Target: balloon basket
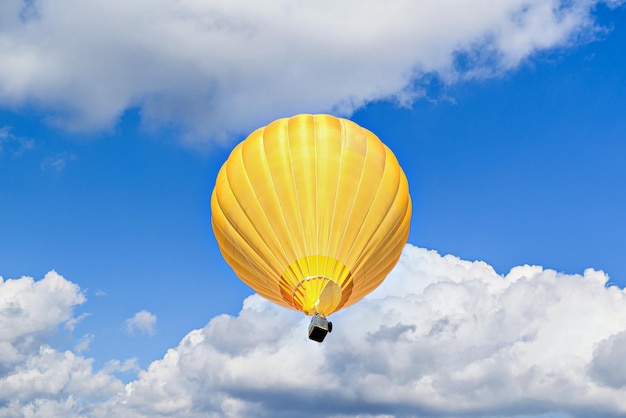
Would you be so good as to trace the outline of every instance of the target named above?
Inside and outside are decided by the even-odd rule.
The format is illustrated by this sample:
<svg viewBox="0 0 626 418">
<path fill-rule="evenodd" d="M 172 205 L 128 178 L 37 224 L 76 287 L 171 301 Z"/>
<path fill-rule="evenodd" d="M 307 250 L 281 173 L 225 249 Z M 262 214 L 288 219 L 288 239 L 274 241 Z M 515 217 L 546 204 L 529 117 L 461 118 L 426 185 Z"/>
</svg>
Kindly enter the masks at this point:
<svg viewBox="0 0 626 418">
<path fill-rule="evenodd" d="M 309 328 L 309 339 L 316 341 L 320 343 L 324 340 L 327 334 L 332 331 L 332 322 L 327 321 L 326 319 L 318 314 L 316 314 L 312 319 Z"/>
</svg>

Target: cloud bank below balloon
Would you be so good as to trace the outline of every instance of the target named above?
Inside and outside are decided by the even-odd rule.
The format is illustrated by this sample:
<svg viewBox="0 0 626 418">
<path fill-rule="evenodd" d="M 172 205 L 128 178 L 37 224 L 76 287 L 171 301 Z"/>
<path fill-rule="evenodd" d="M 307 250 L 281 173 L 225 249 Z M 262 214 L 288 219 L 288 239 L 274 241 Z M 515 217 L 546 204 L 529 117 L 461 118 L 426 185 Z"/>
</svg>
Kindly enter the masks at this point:
<svg viewBox="0 0 626 418">
<path fill-rule="evenodd" d="M 623 1 L 506 0 L 414 2 L 408 1 L 381 2 L 372 0 L 334 2 L 329 0 L 299 3 L 283 0 L 270 2 L 185 0 L 176 2 L 162 0 L 106 1 L 59 0 L 54 2 L 6 0 L 0 20 L 0 107 L 39 109 L 50 122 L 71 130 L 98 130 L 113 127 L 125 111 L 137 110 L 146 126 L 177 127 L 184 131 L 183 140 L 196 145 L 225 140 L 235 133 L 245 133 L 272 120 L 298 113 L 334 112 L 345 116 L 367 103 L 378 100 L 395 100 L 406 105 L 424 94 L 424 84 L 433 75 L 448 84 L 470 78 L 494 76 L 515 68 L 538 52 L 569 46 L 592 39 L 599 29 L 595 21 L 594 10 L 600 6 L 618 7 Z"/>
<path fill-rule="evenodd" d="M 518 266 L 503 277 L 485 262 L 472 262 L 407 245 L 400 262 L 383 285 L 360 303 L 332 316 L 335 328 L 322 345 L 306 339 L 307 320 L 297 313 L 280 308 L 256 296 L 247 298 L 238 316 L 221 315 L 212 319 L 204 328 L 191 331 L 182 341 L 125 386 L 112 374 L 121 363 L 113 361 L 102 370 L 93 370 L 90 359 L 69 350 L 61 353 L 44 343 L 23 345 L 25 335 L 45 335 L 10 325 L 13 318 L 33 318 L 28 330 L 51 329 L 50 320 L 59 324 L 70 320 L 72 307 L 84 301 L 78 287 L 52 272 L 38 283 L 26 277 L 0 284 L 3 296 L 8 285 L 12 296 L 0 299 L 0 346 L 13 356 L 0 357 L 0 416 L 19 416 L 29 411 L 35 416 L 60 415 L 66 416 L 185 417 L 227 416 L 289 417 L 344 416 L 540 416 L 551 412 L 574 417 L 622 415 L 626 412 L 623 390 L 626 385 L 626 368 L 620 366 L 626 349 L 626 295 L 622 289 L 606 286 L 608 278 L 603 272 L 588 269 L 582 274 L 566 274 L 536 266 Z M 27 299 L 36 287 L 49 287 L 52 282 L 58 291 L 47 293 L 49 305 L 58 307 L 54 318 L 37 317 L 39 293 Z"/>
</svg>

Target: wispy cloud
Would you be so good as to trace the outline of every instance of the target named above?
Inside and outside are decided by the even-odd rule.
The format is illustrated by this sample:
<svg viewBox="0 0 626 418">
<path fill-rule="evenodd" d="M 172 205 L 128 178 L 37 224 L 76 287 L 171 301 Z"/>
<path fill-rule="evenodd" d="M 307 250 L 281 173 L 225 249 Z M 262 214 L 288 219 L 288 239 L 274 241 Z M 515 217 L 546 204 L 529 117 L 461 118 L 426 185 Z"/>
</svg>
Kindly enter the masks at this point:
<svg viewBox="0 0 626 418">
<path fill-rule="evenodd" d="M 83 313 L 77 317 L 73 317 L 66 322 L 65 324 L 65 328 L 70 331 L 73 331 L 75 328 L 81 321 L 92 314 L 88 313 Z"/>
<path fill-rule="evenodd" d="M 141 334 L 150 336 L 154 335 L 156 331 L 157 316 L 145 310 L 141 310 L 132 317 L 124 321 L 124 327 L 127 333 L 131 335 L 136 335 Z"/>
<path fill-rule="evenodd" d="M 42 171 L 50 171 L 58 173 L 64 170 L 69 162 L 76 160 L 78 158 L 75 154 L 65 151 L 66 152 L 61 152 L 45 158 L 42 162 L 40 166 Z"/>
<path fill-rule="evenodd" d="M 551 2 L 519 0 L 396 2 L 391 6 L 378 0 L 320 1 L 295 4 L 290 0 L 268 1 L 182 1 L 152 0 L 92 2 L 61 0 L 23 8 L 21 2 L 11 1 L 0 18 L 0 38 L 4 39 L 0 67 L 0 105 L 23 106 L 35 102 L 49 113 L 53 122 L 68 129 L 89 130 L 111 127 L 126 109 L 139 107 L 146 124 L 175 124 L 189 133 L 187 140 L 197 143 L 225 139 L 232 133 L 245 132 L 273 119 L 295 113 L 328 111 L 347 114 L 371 101 L 394 98 L 406 104 L 424 95 L 424 83 L 436 76 L 445 86 L 471 77 L 491 77 L 515 68 L 538 52 L 592 39 L 597 29 L 593 14 L 598 5 L 620 6 L 621 0 L 560 0 Z"/>
<path fill-rule="evenodd" d="M 34 141 L 31 139 L 19 136 L 12 133 L 12 128 L 8 126 L 0 127 L 0 158 L 4 155 L 13 156 L 13 157 L 22 155 L 25 152 L 34 149 Z"/>
<path fill-rule="evenodd" d="M 136 371 L 140 370 L 137 359 L 136 358 L 132 358 L 124 361 L 116 360 L 110 360 L 106 365 L 104 369 L 107 373 L 123 372 L 127 372 Z"/>
<path fill-rule="evenodd" d="M 74 351 L 79 354 L 81 354 L 88 350 L 90 345 L 93 341 L 94 339 L 94 335 L 92 334 L 85 334 L 77 341 L 74 347 Z"/>
</svg>

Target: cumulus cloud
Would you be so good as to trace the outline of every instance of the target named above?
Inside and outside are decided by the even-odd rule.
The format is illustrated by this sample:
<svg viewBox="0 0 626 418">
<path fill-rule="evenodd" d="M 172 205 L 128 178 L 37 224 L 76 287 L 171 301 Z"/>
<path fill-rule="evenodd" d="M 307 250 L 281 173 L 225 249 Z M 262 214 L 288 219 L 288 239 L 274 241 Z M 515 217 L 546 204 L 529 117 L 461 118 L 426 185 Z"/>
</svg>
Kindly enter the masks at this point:
<svg viewBox="0 0 626 418">
<path fill-rule="evenodd" d="M 99 399 L 119 392 L 122 388 L 122 383 L 104 371 L 95 371 L 92 366 L 92 360 L 84 358 L 68 350 L 63 352 L 53 349 L 48 343 L 61 326 L 73 320 L 73 308 L 85 302 L 84 295 L 76 284 L 71 283 L 55 272 L 51 272 L 37 282 L 32 277 L 4 280 L 0 276 L 0 417 L 26 417 L 76 416 L 84 412 L 87 405 L 82 399 Z M 86 347 L 91 336 L 80 340 L 76 351 Z"/>
<path fill-rule="evenodd" d="M 566 274 L 536 266 L 519 266 L 502 276 L 485 262 L 472 262 L 407 245 L 397 267 L 380 287 L 363 301 L 332 316 L 334 330 L 321 345 L 307 339 L 308 320 L 298 313 L 280 308 L 255 295 L 246 299 L 238 316 L 221 315 L 214 318 L 202 329 L 194 330 L 124 387 L 111 374 L 117 371 L 136 368 L 135 361 L 111 361 L 101 370 L 92 370 L 90 360 L 70 352 L 60 353 L 46 346 L 30 350 L 28 356 L 12 364 L 11 371 L 0 375 L 0 416 L 20 416 L 31 410 L 42 411 L 39 416 L 96 417 L 122 416 L 130 418 L 161 417 L 345 417 L 352 416 L 375 417 L 604 417 L 625 415 L 626 368 L 622 367 L 626 346 L 626 291 L 607 284 L 609 279 L 603 272 L 589 269 L 582 274 Z"/>
<path fill-rule="evenodd" d="M 141 310 L 132 317 L 126 320 L 125 320 L 124 324 L 126 332 L 131 335 L 142 334 L 151 336 L 155 334 L 156 330 L 156 326 L 157 316 L 145 310 Z"/>
<path fill-rule="evenodd" d="M 626 329 L 605 339 L 597 344 L 593 360 L 590 365 L 591 375 L 601 384 L 609 386 L 617 389 L 626 387 L 626 364 L 623 359 L 626 359 Z"/>
<path fill-rule="evenodd" d="M 66 280 L 56 272 L 52 271 L 41 280 L 37 281 L 30 277 L 4 280 L 0 276 L 0 369 L 14 363 L 24 359 L 24 355 L 40 345 L 47 337 L 56 332 L 59 325 L 73 323 L 75 319 L 72 315 L 74 307 L 85 302 L 85 297 L 78 286 Z"/>
<path fill-rule="evenodd" d="M 298 2 L 284 0 L 269 2 L 220 0 L 216 1 L 188 0 L 173 2 L 164 0 L 108 1 L 60 0 L 56 2 L 5 0 L 0 25 L 0 105 L 15 107 L 33 105 L 46 110 L 51 122 L 72 129 L 100 129 L 112 126 L 124 111 L 137 108 L 146 125 L 165 124 L 183 127 L 188 141 L 224 140 L 231 133 L 245 132 L 275 118 L 302 112 L 333 112 L 346 115 L 366 103 L 382 99 L 396 99 L 405 104 L 424 94 L 422 76 L 435 76 L 447 84 L 469 77 L 489 77 L 514 68 L 537 52 L 569 45 L 592 37 L 597 28 L 592 14 L 598 5 L 620 6 L 623 0 L 491 0 L 469 1 L 452 0 L 424 2 L 398 0 L 391 3 L 369 0 Z"/>
<path fill-rule="evenodd" d="M 502 277 L 484 262 L 470 262 L 407 245 L 398 267 L 383 285 L 364 301 L 333 316 L 334 330 L 323 344 L 315 344 L 306 338 L 307 320 L 296 313 L 278 308 L 256 296 L 248 298 L 238 316 L 221 315 L 211 320 L 205 328 L 190 332 L 178 345 L 140 374 L 114 402 L 107 403 L 108 414 L 133 413 L 137 416 L 254 416 L 258 417 L 379 416 L 413 417 L 534 416 L 557 413 L 573 417 L 626 415 L 626 401 L 623 396 L 626 371 L 621 365 L 626 343 L 626 296 L 623 290 L 607 286 L 607 275 L 590 269 L 581 274 L 565 274 L 535 266 L 518 266 Z"/>
</svg>

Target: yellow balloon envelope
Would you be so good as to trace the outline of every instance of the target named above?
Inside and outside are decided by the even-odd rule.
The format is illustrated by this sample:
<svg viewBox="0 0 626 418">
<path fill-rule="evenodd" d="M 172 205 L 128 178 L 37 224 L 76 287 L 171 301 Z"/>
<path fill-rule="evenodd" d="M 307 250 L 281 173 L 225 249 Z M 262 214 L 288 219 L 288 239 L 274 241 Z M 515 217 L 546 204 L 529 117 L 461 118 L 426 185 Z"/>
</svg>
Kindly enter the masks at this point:
<svg viewBox="0 0 626 418">
<path fill-rule="evenodd" d="M 262 296 L 280 305 L 301 311 L 308 315 L 329 315 L 358 301 L 379 286 L 397 262 L 408 237 L 411 212 L 411 201 L 406 177 L 393 154 L 374 134 L 351 121 L 333 116 L 305 114 L 277 120 L 251 134 L 234 149 L 219 172 L 211 201 L 213 229 L 223 256 L 240 279 Z"/>
</svg>

